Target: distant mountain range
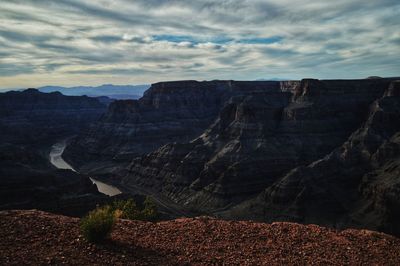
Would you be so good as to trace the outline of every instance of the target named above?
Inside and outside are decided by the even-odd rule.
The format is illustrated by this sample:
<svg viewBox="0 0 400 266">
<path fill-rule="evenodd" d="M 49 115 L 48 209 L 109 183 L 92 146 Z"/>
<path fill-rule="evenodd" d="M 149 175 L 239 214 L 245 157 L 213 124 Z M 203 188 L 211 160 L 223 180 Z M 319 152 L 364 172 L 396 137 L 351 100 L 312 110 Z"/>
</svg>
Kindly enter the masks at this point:
<svg viewBox="0 0 400 266">
<path fill-rule="evenodd" d="M 263 78 L 257 79 L 254 81 L 285 81 L 292 80 L 294 79 L 284 78 L 274 77 L 272 78 L 267 79 Z"/>
<path fill-rule="evenodd" d="M 85 95 L 93 97 L 106 96 L 115 99 L 138 99 L 143 95 L 144 91 L 148 89 L 151 86 L 146 84 L 140 85 L 119 85 L 105 84 L 97 87 L 87 86 L 66 87 L 56 86 L 46 86 L 38 88 L 39 91 L 44 92 L 51 92 L 58 91 L 65 95 L 70 96 L 76 96 Z"/>
</svg>

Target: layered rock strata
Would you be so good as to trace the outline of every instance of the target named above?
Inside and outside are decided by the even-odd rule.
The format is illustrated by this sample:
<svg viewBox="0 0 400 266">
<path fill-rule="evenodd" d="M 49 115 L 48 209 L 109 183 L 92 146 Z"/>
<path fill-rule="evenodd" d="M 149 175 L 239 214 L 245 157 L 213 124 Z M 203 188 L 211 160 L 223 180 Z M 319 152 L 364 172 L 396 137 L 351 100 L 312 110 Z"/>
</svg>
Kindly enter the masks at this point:
<svg viewBox="0 0 400 266">
<path fill-rule="evenodd" d="M 295 167 L 308 164 L 324 156 L 343 143 L 362 123 L 368 115 L 368 106 L 383 94 L 390 82 L 385 80 L 324 81 L 314 80 L 304 80 L 299 84 L 283 89 L 278 82 L 276 87 L 269 87 L 257 92 L 250 91 L 239 96 L 233 96 L 225 104 L 214 123 L 199 137 L 185 143 L 170 143 L 149 154 L 134 160 L 129 167 L 129 174 L 122 180 L 126 185 L 133 184 L 156 190 L 180 203 L 202 211 L 213 212 L 221 208 L 226 208 L 262 191 L 266 187 L 270 186 L 280 177 Z"/>
<path fill-rule="evenodd" d="M 154 84 L 141 100 L 135 101 L 119 101 L 111 105 L 107 114 L 90 130 L 76 138 L 69 148 L 66 156 L 72 162 L 89 172 L 99 166 L 91 162 L 100 159 L 110 166 L 105 171 L 118 177 L 121 187 L 138 187 L 170 199 L 184 207 L 197 212 L 209 213 L 229 218 L 247 218 L 271 221 L 284 220 L 323 224 L 338 227 L 359 226 L 399 234 L 399 197 L 398 147 L 399 121 L 399 81 L 383 78 L 359 80 L 325 80 L 305 79 L 301 81 L 271 82 L 246 82 L 224 81 L 201 82 L 187 81 Z"/>
<path fill-rule="evenodd" d="M 146 91 L 140 100 L 127 100 L 115 101 L 110 105 L 107 113 L 96 123 L 69 144 L 63 156 L 68 161 L 83 172 L 92 172 L 99 168 L 110 166 L 109 172 L 116 172 L 113 166 L 120 164 L 125 166 L 134 158 L 151 152 L 165 144 L 175 142 L 187 142 L 201 134 L 216 118 L 222 107 L 231 96 L 264 90 L 270 87 L 278 88 L 279 82 L 252 82 L 218 81 L 203 82 L 191 81 L 181 81 L 177 82 L 165 82 L 153 84 L 150 89 Z"/>
<path fill-rule="evenodd" d="M 400 236 L 400 81 L 391 83 L 388 89 L 381 98 L 373 102 L 369 108 L 369 114 L 365 122 L 347 139 L 345 143 L 326 156 L 306 166 L 302 166 L 294 169 L 263 191 L 258 197 L 233 208 L 224 214 L 229 217 L 257 219 L 271 221 L 281 220 L 323 224 L 338 227 L 363 227 L 374 228 Z"/>
</svg>

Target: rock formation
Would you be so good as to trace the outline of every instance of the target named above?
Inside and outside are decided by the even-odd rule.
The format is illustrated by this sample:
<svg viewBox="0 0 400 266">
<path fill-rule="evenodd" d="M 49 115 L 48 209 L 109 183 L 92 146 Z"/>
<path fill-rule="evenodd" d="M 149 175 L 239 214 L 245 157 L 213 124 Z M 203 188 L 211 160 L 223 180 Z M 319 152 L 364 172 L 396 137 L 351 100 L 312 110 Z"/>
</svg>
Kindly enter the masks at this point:
<svg viewBox="0 0 400 266">
<path fill-rule="evenodd" d="M 270 221 L 285 220 L 307 223 L 315 223 L 339 227 L 350 226 L 354 227 L 373 228 L 394 234 L 400 235 L 400 81 L 392 82 L 382 97 L 370 105 L 368 117 L 361 127 L 354 132 L 342 146 L 336 149 L 323 158 L 312 163 L 307 166 L 302 166 L 294 169 L 271 185 L 256 198 L 242 204 L 225 213 L 225 215 L 238 218 L 250 218 Z"/>
<path fill-rule="evenodd" d="M 75 139 L 68 149 L 66 156 L 69 161 L 87 171 L 93 171 L 98 165 L 85 162 L 87 158 L 102 159 L 111 166 L 121 162 L 120 167 L 101 170 L 119 177 L 121 186 L 136 186 L 171 199 L 180 205 L 195 211 L 233 218 L 248 218 L 266 220 L 291 220 L 324 224 L 338 227 L 359 226 L 397 233 L 394 222 L 399 222 L 398 207 L 398 171 L 396 167 L 398 121 L 398 83 L 390 78 L 356 80 L 323 80 L 305 79 L 301 81 L 249 82 L 222 81 L 202 82 L 186 81 L 154 84 L 141 100 L 116 102 L 110 106 L 108 113 L 89 131 Z M 348 151 L 344 157 L 342 150 Z"/>
<path fill-rule="evenodd" d="M 222 81 L 201 82 L 193 81 L 182 81 L 178 82 L 166 82 L 153 84 L 140 100 L 131 100 L 115 101 L 110 105 L 107 113 L 95 124 L 71 142 L 64 153 L 63 157 L 81 171 L 102 173 L 108 171 L 101 169 L 111 165 L 111 172 L 116 172 L 114 167 L 119 164 L 125 166 L 135 157 L 146 154 L 165 144 L 177 141 L 182 142 L 187 142 L 198 136 L 214 121 L 225 102 L 233 95 L 258 91 L 271 86 L 278 87 L 279 83 L 275 82 L 244 82 Z"/>
<path fill-rule="evenodd" d="M 271 185 L 278 178 L 296 166 L 307 164 L 324 156 L 343 143 L 346 139 L 363 121 L 368 113 L 368 106 L 388 88 L 389 82 L 365 81 L 330 81 L 304 80 L 299 84 L 284 92 L 279 86 L 265 88 L 265 91 L 244 93 L 240 96 L 231 97 L 220 113 L 214 124 L 199 137 L 188 143 L 168 144 L 153 152 L 133 161 L 129 168 L 129 174 L 123 180 L 125 184 L 133 183 L 144 187 L 156 189 L 183 204 L 192 206 L 203 211 L 213 211 L 241 201 Z"/>
</svg>

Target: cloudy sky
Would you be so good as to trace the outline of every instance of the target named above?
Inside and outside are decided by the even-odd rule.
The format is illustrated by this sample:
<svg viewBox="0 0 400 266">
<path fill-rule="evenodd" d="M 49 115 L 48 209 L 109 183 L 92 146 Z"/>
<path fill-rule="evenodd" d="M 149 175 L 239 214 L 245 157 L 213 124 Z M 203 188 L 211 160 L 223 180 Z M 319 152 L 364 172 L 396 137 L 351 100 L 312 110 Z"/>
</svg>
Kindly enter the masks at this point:
<svg viewBox="0 0 400 266">
<path fill-rule="evenodd" d="M 400 76 L 400 0 L 337 0 L 333 1 L 309 0 L 201 0 L 191 1 L 165 0 L 0 0 L 0 88 L 25 87 L 36 87 L 46 85 L 97 85 L 105 83 L 124 84 L 139 84 L 167 80 L 190 79 L 204 80 L 217 79 L 234 79 L 247 80 L 277 78 L 290 78 L 295 79 L 304 77 L 327 78 L 363 78 L 371 75 L 388 76 Z"/>
</svg>

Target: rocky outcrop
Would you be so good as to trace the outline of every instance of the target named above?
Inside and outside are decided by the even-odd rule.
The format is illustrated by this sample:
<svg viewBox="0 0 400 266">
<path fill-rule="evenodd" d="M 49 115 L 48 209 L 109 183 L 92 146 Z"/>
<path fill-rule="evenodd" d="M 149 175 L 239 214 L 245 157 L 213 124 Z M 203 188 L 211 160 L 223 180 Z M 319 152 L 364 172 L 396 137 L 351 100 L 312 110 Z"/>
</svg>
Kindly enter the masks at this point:
<svg viewBox="0 0 400 266">
<path fill-rule="evenodd" d="M 368 115 L 368 106 L 376 99 L 382 96 L 391 81 L 385 80 L 334 80 L 322 81 L 309 79 L 296 83 L 279 83 L 274 87 L 270 87 L 258 92 L 251 91 L 230 98 L 224 106 L 215 122 L 199 137 L 187 143 L 168 144 L 149 154 L 134 160 L 129 167 L 129 174 L 122 180 L 125 185 L 133 184 L 155 190 L 173 199 L 177 202 L 200 211 L 213 212 L 240 202 L 260 192 L 274 183 L 280 177 L 295 167 L 308 164 L 324 156 L 343 143 L 362 123 Z"/>
<path fill-rule="evenodd" d="M 224 213 L 229 217 L 258 219 L 270 221 L 280 220 L 322 224 L 337 227 L 353 227 L 372 228 L 394 234 L 400 235 L 400 110 L 400 81 L 392 82 L 382 98 L 375 101 L 370 105 L 368 117 L 361 127 L 354 132 L 342 146 L 336 149 L 323 158 L 308 165 L 296 168 L 278 180 L 264 191 L 257 198 L 241 204 Z"/>
</svg>

